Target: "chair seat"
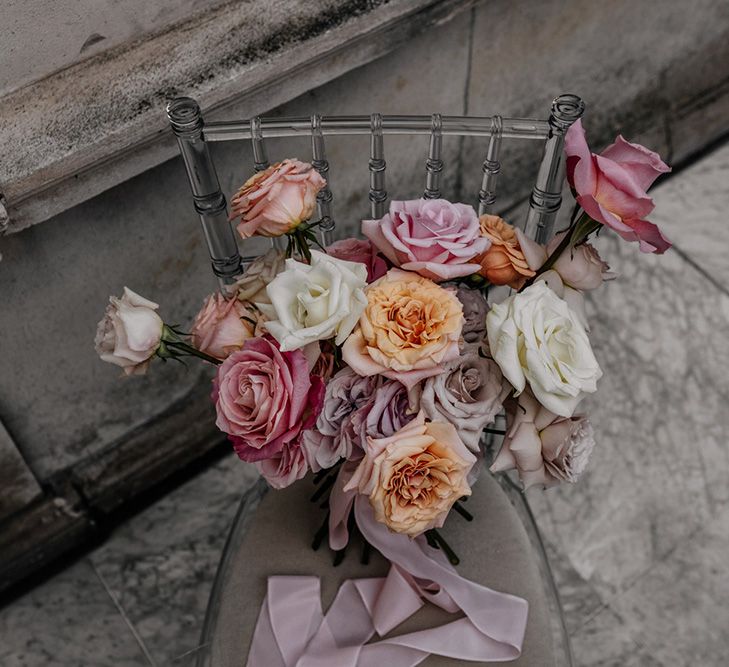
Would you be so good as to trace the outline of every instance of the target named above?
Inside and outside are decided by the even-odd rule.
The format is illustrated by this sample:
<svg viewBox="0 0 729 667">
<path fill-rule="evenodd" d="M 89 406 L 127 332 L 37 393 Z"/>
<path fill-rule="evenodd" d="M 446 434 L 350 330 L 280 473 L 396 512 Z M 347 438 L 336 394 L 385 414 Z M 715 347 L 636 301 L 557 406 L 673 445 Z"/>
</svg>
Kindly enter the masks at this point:
<svg viewBox="0 0 729 667">
<path fill-rule="evenodd" d="M 304 480 L 284 490 L 266 493 L 251 520 L 242 540 L 232 545 L 219 586 L 216 616 L 207 647 L 209 665 L 216 667 L 242 667 L 246 662 L 249 647 L 269 575 L 315 575 L 321 578 L 323 609 L 327 609 L 344 579 L 385 575 L 390 565 L 379 554 L 373 553 L 367 566 L 360 563 L 359 544 L 352 544 L 343 563 L 336 568 L 332 566 L 331 553 L 325 544 L 316 552 L 311 549 L 312 537 L 324 518 L 324 512 L 308 500 L 314 488 L 310 480 Z M 536 554 L 518 514 L 497 481 L 488 472 L 483 473 L 466 505 L 476 519 L 469 523 L 452 511 L 442 532 L 460 556 L 459 573 L 489 587 L 526 598 L 529 602 L 529 615 L 522 657 L 508 664 L 535 667 L 552 667 L 556 665 L 549 615 L 546 584 L 542 577 Z M 392 633 L 399 634 L 434 626 L 452 620 L 453 616 L 432 605 L 427 605 Z M 453 667 L 463 662 L 432 655 L 421 664 L 426 667 Z"/>
</svg>

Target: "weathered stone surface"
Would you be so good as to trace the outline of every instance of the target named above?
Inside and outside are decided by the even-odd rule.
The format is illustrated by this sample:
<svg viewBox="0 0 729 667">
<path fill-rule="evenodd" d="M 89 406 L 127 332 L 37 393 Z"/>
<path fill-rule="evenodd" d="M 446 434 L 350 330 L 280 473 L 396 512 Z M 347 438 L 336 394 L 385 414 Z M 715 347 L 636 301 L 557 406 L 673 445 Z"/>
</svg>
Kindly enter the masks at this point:
<svg viewBox="0 0 729 667">
<path fill-rule="evenodd" d="M 41 491 L 40 486 L 25 462 L 12 439 L 0 421 L 0 520 L 20 509 L 40 495 Z"/>
</svg>

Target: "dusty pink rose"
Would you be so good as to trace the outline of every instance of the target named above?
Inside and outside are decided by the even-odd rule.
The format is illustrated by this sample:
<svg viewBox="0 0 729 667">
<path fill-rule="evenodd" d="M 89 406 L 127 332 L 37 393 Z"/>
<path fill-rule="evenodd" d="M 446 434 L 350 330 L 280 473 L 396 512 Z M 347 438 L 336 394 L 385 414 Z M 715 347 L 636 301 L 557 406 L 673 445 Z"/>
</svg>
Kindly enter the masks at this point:
<svg viewBox="0 0 729 667">
<path fill-rule="evenodd" d="M 461 441 L 455 428 L 451 424 L 437 421 L 427 422 L 421 413 L 391 437 L 379 439 L 369 438 L 365 448 L 365 455 L 344 490 L 355 489 L 368 496 L 377 520 L 393 531 L 414 537 L 431 528 L 441 526 L 455 501 L 471 492 L 467 477 L 476 459 Z"/>
<path fill-rule="evenodd" d="M 235 297 L 227 299 L 218 292 L 207 297 L 202 308 L 197 315 L 191 328 L 192 344 L 199 350 L 221 360 L 226 358 L 233 352 L 240 349 L 245 341 L 254 336 L 257 320 L 256 315 Z"/>
<path fill-rule="evenodd" d="M 156 312 L 159 306 L 125 287 L 121 298 L 111 296 L 103 319 L 98 323 L 95 341 L 95 350 L 102 360 L 120 366 L 126 375 L 140 375 L 145 374 L 151 359 L 159 347 L 163 331 L 163 321 Z"/>
<path fill-rule="evenodd" d="M 349 238 L 334 242 L 326 248 L 328 254 L 336 258 L 352 262 L 359 262 L 366 265 L 368 275 L 367 280 L 370 284 L 384 275 L 388 269 L 386 262 L 377 252 L 377 250 L 369 240 L 362 240 L 353 238 Z"/>
<path fill-rule="evenodd" d="M 490 240 L 481 236 L 478 216 L 471 206 L 458 203 L 451 203 L 444 199 L 393 201 L 387 214 L 380 220 L 363 220 L 362 231 L 383 254 L 396 266 L 419 274 L 436 281 L 450 280 L 457 277 L 470 275 L 480 270 L 479 258 L 490 247 Z"/>
<path fill-rule="evenodd" d="M 310 376 L 309 363 L 301 350 L 282 353 L 274 340 L 267 337 L 247 339 L 241 350 L 234 352 L 219 366 L 213 394 L 217 413 L 216 427 L 229 435 L 239 458 L 251 462 L 271 458 L 298 437 L 306 419 L 320 407 L 323 384 L 318 376 Z"/>
<path fill-rule="evenodd" d="M 610 281 L 618 276 L 611 272 L 608 264 L 602 260 L 597 250 L 590 243 L 584 242 L 572 248 L 568 248 L 561 253 L 551 270 L 558 274 L 561 281 L 564 285 L 573 289 L 584 291 L 595 289 L 601 285 L 603 281 Z M 528 238 L 521 230 L 517 230 L 517 234 L 524 252 L 528 265 L 536 270 L 542 266 L 552 252 L 558 247 L 566 232 L 557 233 L 545 247 Z"/>
<path fill-rule="evenodd" d="M 486 298 L 480 290 L 460 286 L 457 290 L 456 295 L 463 307 L 464 322 L 462 330 L 462 334 L 466 343 L 478 343 L 485 337 L 486 327 L 486 318 L 489 308 Z"/>
<path fill-rule="evenodd" d="M 312 378 L 312 386 L 308 395 L 309 406 L 304 414 L 299 435 L 293 441 L 286 443 L 280 451 L 269 458 L 257 461 L 253 463 L 272 488 L 281 489 L 304 477 L 309 470 L 309 466 L 302 442 L 304 434 L 313 427 L 324 401 L 324 385 L 316 378 Z"/>
<path fill-rule="evenodd" d="M 367 304 L 357 326 L 342 347 L 342 358 L 357 373 L 364 376 L 380 374 L 411 387 L 422 379 L 443 372 L 442 364 L 457 357 L 459 353 L 458 343 L 463 325 L 463 309 L 453 290 L 447 289 L 415 273 L 393 269 L 365 290 Z"/>
<path fill-rule="evenodd" d="M 615 142 L 598 155 L 590 152 L 581 123 L 579 119 L 567 132 L 565 143 L 568 181 L 577 193 L 577 202 L 591 218 L 613 229 L 625 240 L 639 242 L 640 251 L 661 254 L 672 246 L 656 225 L 644 219 L 654 208 L 653 199 L 645 192 L 658 176 L 671 170 L 657 154 L 638 144 L 632 144 L 619 135 Z"/>
<path fill-rule="evenodd" d="M 255 235 L 267 237 L 280 236 L 295 229 L 300 223 L 309 219 L 314 214 L 317 193 L 325 186 L 326 182 L 310 164 L 293 159 L 287 159 L 251 176 L 231 199 L 231 220 L 240 219 L 237 229 L 242 238 L 246 239 Z"/>
<path fill-rule="evenodd" d="M 595 444 L 593 430 L 586 415 L 575 415 L 567 418 L 556 415 L 540 405 L 531 392 L 527 390 L 516 399 L 510 399 L 507 403 L 507 431 L 500 450 L 491 467 L 492 473 L 516 469 L 525 488 L 537 485 L 552 486 L 564 481 L 572 483 L 578 479 L 586 467 Z"/>
</svg>

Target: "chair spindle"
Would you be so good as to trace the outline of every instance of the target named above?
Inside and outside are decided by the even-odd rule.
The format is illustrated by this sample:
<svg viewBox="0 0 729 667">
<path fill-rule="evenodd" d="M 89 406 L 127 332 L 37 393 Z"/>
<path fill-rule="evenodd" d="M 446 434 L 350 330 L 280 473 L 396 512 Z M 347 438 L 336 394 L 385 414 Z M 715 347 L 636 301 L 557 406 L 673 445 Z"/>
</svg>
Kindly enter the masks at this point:
<svg viewBox="0 0 729 667">
<path fill-rule="evenodd" d="M 481 188 L 478 194 L 479 201 L 478 212 L 479 216 L 484 214 L 491 213 L 496 199 L 496 188 L 501 165 L 499 160 L 502 137 L 502 131 L 503 125 L 501 116 L 497 115 L 492 117 L 492 127 L 486 157 L 482 166 L 483 175 Z"/>
<path fill-rule="evenodd" d="M 442 150 L 442 119 L 441 114 L 436 113 L 432 115 L 432 125 L 429 148 L 428 158 L 426 162 L 426 185 L 423 197 L 426 199 L 436 199 L 440 198 L 440 178 L 443 167 L 443 162 L 441 158 Z"/>
<path fill-rule="evenodd" d="M 564 144 L 565 135 L 570 126 L 584 114 L 585 104 L 577 95 L 565 94 L 554 99 L 549 118 L 550 132 L 544 146 L 544 150 L 535 185 L 530 198 L 529 209 L 524 227 L 526 235 L 540 243 L 545 243 L 550 237 L 553 225 L 562 200 L 561 196 L 565 167 Z"/>
<path fill-rule="evenodd" d="M 325 247 L 331 243 L 335 222 L 333 218 L 331 207 L 333 196 L 330 188 L 329 165 L 326 155 L 320 115 L 316 114 L 311 117 L 311 123 L 313 166 L 326 181 L 325 187 L 317 193 L 317 199 L 318 214 L 320 222 L 319 229 L 321 243 Z"/>
<path fill-rule="evenodd" d="M 370 178 L 369 198 L 372 218 L 379 219 L 384 216 L 387 197 L 385 181 L 386 162 L 384 158 L 384 144 L 382 128 L 382 115 L 374 112 L 371 116 L 371 131 L 369 168 Z"/>
<path fill-rule="evenodd" d="M 211 261 L 214 274 L 218 277 L 221 288 L 224 292 L 234 283 L 242 271 L 241 259 L 233 230 L 228 218 L 227 205 L 203 131 L 204 123 L 199 105 L 191 98 L 182 97 L 174 100 L 167 105 L 167 116 L 177 140 L 192 192 L 194 207 L 200 218 Z"/>
</svg>

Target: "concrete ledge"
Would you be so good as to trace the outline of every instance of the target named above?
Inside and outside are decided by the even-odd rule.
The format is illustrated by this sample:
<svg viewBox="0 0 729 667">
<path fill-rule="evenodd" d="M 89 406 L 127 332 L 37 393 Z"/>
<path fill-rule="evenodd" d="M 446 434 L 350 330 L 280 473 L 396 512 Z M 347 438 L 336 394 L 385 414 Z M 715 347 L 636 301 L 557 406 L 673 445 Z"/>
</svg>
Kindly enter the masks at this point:
<svg viewBox="0 0 729 667">
<path fill-rule="evenodd" d="M 42 221 L 172 157 L 176 150 L 165 120 L 164 107 L 169 99 L 184 94 L 197 98 L 207 113 L 235 103 L 250 116 L 262 113 L 389 52 L 429 26 L 447 21 L 474 3 L 470 0 L 252 0 L 245 3 L 231 3 L 148 39 L 106 52 L 7 95 L 0 103 L 0 223 L 10 234 Z"/>
</svg>

